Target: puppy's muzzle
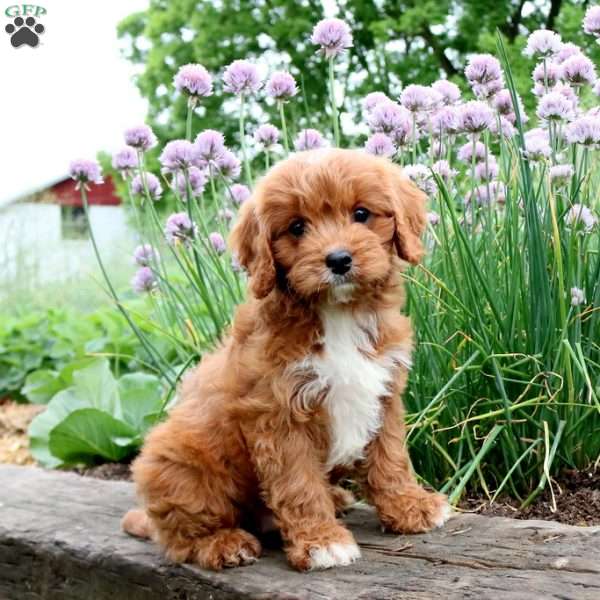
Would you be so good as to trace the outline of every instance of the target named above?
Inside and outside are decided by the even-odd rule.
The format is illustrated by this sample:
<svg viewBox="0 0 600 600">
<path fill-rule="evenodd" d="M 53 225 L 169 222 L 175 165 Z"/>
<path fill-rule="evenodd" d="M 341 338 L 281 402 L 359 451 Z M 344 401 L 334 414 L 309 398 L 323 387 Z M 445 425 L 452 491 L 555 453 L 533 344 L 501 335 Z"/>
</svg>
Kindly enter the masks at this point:
<svg viewBox="0 0 600 600">
<path fill-rule="evenodd" d="M 328 254 L 325 259 L 326 264 L 333 274 L 338 275 L 344 275 L 352 268 L 352 255 L 346 250 L 337 250 Z"/>
</svg>

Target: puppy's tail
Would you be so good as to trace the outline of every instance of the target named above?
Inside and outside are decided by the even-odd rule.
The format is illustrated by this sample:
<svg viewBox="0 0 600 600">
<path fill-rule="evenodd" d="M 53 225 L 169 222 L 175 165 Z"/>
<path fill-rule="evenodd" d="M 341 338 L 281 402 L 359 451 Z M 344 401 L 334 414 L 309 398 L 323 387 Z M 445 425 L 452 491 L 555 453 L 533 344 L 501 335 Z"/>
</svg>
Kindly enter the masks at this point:
<svg viewBox="0 0 600 600">
<path fill-rule="evenodd" d="M 128 511 L 121 521 L 121 526 L 122 530 L 131 535 L 137 537 L 149 539 L 153 537 L 155 529 L 145 510 L 137 508 Z"/>
</svg>

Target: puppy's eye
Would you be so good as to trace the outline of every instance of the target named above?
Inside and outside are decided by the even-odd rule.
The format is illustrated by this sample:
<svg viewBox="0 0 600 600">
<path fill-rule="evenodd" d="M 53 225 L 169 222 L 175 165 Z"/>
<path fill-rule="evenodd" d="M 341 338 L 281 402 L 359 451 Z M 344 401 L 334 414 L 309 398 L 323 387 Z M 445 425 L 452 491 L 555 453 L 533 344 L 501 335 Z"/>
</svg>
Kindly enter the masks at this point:
<svg viewBox="0 0 600 600">
<path fill-rule="evenodd" d="M 355 222 L 360 223 L 366 223 L 369 218 L 371 214 L 367 208 L 359 207 L 354 210 L 353 214 L 353 218 Z"/>
<path fill-rule="evenodd" d="M 288 230 L 292 235 L 298 238 L 302 236 L 305 230 L 305 221 L 302 219 L 296 219 L 289 225 Z"/>
</svg>

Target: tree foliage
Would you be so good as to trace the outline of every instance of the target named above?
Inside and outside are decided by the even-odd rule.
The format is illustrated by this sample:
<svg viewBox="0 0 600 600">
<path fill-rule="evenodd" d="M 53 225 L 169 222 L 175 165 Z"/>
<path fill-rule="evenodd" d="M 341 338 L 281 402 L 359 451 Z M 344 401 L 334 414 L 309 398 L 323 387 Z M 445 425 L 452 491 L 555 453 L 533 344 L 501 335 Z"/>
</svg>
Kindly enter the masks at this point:
<svg viewBox="0 0 600 600">
<path fill-rule="evenodd" d="M 464 86 L 462 71 L 469 55 L 476 52 L 495 52 L 496 29 L 502 33 L 511 61 L 517 85 L 528 107 L 532 107 L 530 74 L 533 64 L 521 55 L 527 34 L 538 28 L 551 27 L 563 34 L 564 38 L 584 46 L 591 58 L 599 58 L 600 54 L 592 39 L 581 32 L 581 20 L 587 3 L 580 0 L 565 2 L 558 0 L 530 2 L 523 0 L 348 0 L 339 7 L 338 15 L 350 23 L 354 37 L 354 46 L 339 67 L 339 78 L 344 84 L 344 107 L 355 115 L 360 97 L 376 89 L 396 97 L 404 83 L 429 84 L 443 76 Z M 309 40 L 313 25 L 325 15 L 322 3 L 314 0 L 151 0 L 148 10 L 130 15 L 119 26 L 119 35 L 127 41 L 126 56 L 143 67 L 137 81 L 141 94 L 150 101 L 149 121 L 162 139 L 183 136 L 186 107 L 184 98 L 174 98 L 171 81 L 180 65 L 197 61 L 215 74 L 221 74 L 224 67 L 237 58 L 254 58 L 262 61 L 266 74 L 277 69 L 289 69 L 298 81 L 303 92 L 289 104 L 290 121 L 297 127 L 318 126 L 325 118 L 325 112 L 308 111 L 307 107 L 326 107 L 326 66 Z M 221 83 L 216 80 L 215 93 L 196 110 L 195 130 L 209 127 L 223 130 L 230 138 L 235 135 L 236 123 L 226 116 L 233 98 L 223 93 Z M 257 121 L 276 120 L 275 107 L 262 103 L 255 107 L 252 118 Z"/>
</svg>

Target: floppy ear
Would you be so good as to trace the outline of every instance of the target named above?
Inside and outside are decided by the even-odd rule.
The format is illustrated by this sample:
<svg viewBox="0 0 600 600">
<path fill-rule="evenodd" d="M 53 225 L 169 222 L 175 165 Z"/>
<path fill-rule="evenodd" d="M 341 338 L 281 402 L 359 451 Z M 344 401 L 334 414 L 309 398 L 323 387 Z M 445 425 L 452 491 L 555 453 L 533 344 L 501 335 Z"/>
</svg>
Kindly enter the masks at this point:
<svg viewBox="0 0 600 600">
<path fill-rule="evenodd" d="M 256 298 L 264 298 L 271 292 L 275 285 L 276 277 L 275 267 L 268 234 L 265 227 L 259 221 L 256 214 L 256 203 L 250 199 L 244 203 L 240 209 L 238 220 L 230 235 L 229 242 L 234 254 L 239 262 L 248 272 L 250 276 L 249 287 Z"/>
<path fill-rule="evenodd" d="M 390 171 L 393 189 L 395 226 L 394 243 L 398 256 L 411 264 L 419 264 L 425 252 L 424 247 L 420 238 L 426 226 L 426 196 L 409 178 L 404 175 L 398 166 L 392 165 Z"/>
</svg>

